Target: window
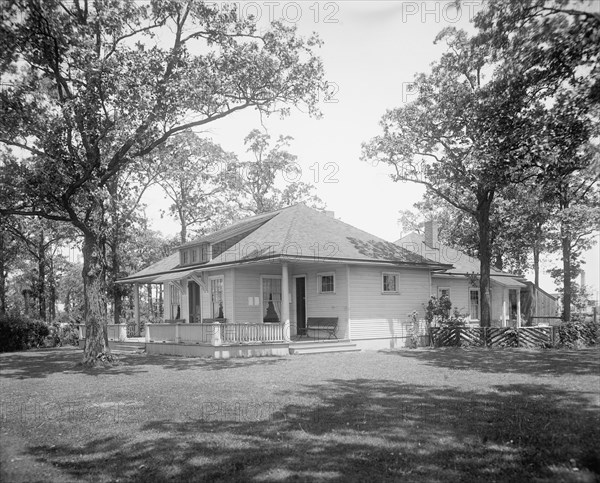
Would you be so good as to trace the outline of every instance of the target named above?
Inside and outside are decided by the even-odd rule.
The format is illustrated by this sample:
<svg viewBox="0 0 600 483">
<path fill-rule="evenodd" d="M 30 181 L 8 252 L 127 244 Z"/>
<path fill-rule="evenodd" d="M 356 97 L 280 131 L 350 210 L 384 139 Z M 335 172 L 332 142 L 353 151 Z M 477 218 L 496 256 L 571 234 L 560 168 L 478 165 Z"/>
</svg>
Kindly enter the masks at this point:
<svg viewBox="0 0 600 483">
<path fill-rule="evenodd" d="M 201 246 L 200 250 L 201 252 L 200 257 L 200 261 L 204 262 L 207 261 L 208 261 L 208 245 L 205 244 Z"/>
<path fill-rule="evenodd" d="M 479 289 L 469 289 L 469 298 L 470 320 L 480 320 L 480 298 Z"/>
<path fill-rule="evenodd" d="M 218 277 L 216 278 L 211 278 L 210 281 L 211 309 L 211 318 L 224 318 L 224 302 L 223 291 L 224 281 L 223 277 Z"/>
<path fill-rule="evenodd" d="M 183 250 L 182 253 L 182 264 L 184 265 L 188 263 L 188 252 L 187 250 Z"/>
<path fill-rule="evenodd" d="M 194 247 L 191 251 L 191 259 L 192 263 L 196 262 L 197 260 L 197 249 L 195 248 Z"/>
<path fill-rule="evenodd" d="M 438 298 L 440 298 L 443 296 L 450 298 L 450 288 L 448 287 L 438 287 Z"/>
<path fill-rule="evenodd" d="M 399 275 L 394 273 L 382 273 L 382 293 L 399 293 Z"/>
<path fill-rule="evenodd" d="M 170 287 L 170 313 L 169 315 L 171 319 L 179 319 L 181 315 L 180 314 L 180 292 L 178 286 L 171 282 Z"/>
<path fill-rule="evenodd" d="M 282 303 L 282 292 L 281 277 L 261 277 L 262 283 L 262 314 L 263 322 L 268 323 L 275 323 L 280 322 Z"/>
<path fill-rule="evenodd" d="M 322 274 L 318 274 L 318 289 L 319 293 L 335 293 L 335 273 L 324 273 Z"/>
</svg>

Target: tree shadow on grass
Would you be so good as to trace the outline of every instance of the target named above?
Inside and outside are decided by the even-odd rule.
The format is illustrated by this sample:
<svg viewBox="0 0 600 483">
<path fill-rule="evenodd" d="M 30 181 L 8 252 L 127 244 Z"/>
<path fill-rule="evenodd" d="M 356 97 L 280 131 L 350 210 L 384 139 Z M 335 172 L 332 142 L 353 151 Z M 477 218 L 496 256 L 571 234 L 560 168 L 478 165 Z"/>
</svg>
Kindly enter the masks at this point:
<svg viewBox="0 0 600 483">
<path fill-rule="evenodd" d="M 431 349 L 392 351 L 382 352 L 389 355 L 406 357 L 415 359 L 427 365 L 456 370 L 475 370 L 486 373 L 519 374 L 524 374 L 540 376 L 555 375 L 600 375 L 600 350 L 596 348 L 577 350 L 544 350 L 512 348 L 499 349 L 471 348 L 467 349 L 457 348 L 438 348 Z"/>
<path fill-rule="evenodd" d="M 211 371 L 233 369 L 251 366 L 262 366 L 276 364 L 287 359 L 283 357 L 274 357 L 234 359 L 187 358 L 175 356 L 169 356 L 121 353 L 117 354 L 119 361 L 117 365 L 107 366 L 100 365 L 95 368 L 87 368 L 81 365 L 82 351 L 75 348 L 53 348 L 51 349 L 6 353 L 0 355 L 0 379 L 5 378 L 19 379 L 44 378 L 56 373 L 81 372 L 91 376 L 106 375 L 133 375 L 148 372 L 147 366 L 159 366 L 171 370 L 191 370 L 195 369 Z"/>
<path fill-rule="evenodd" d="M 59 372 L 71 371 L 75 368 L 77 363 L 81 361 L 81 351 L 75 348 L 52 348 L 0 354 L 0 378 L 13 378 L 17 379 L 38 378 L 44 378 L 51 374 Z"/>
<path fill-rule="evenodd" d="M 275 365 L 287 360 L 289 358 L 276 356 L 266 357 L 232 358 L 226 359 L 218 359 L 203 357 L 189 357 L 158 355 L 144 355 L 137 356 L 140 365 L 155 365 L 160 366 L 166 369 L 177 370 L 201 369 L 213 371 L 237 369 L 242 369 L 254 366 L 259 367 Z M 127 364 L 136 365 L 136 356 L 126 356 L 121 359 Z"/>
<path fill-rule="evenodd" d="M 459 391 L 450 387 L 432 387 L 381 380 L 329 380 L 323 384 L 307 386 L 288 396 L 296 402 L 288 404 L 267 402 L 232 405 L 225 401 L 200 408 L 188 418 L 151 420 L 134 422 L 123 413 L 123 424 L 130 424 L 115 436 L 97 438 L 80 445 L 66 443 L 37 445 L 30 448 L 30 453 L 40 461 L 61 469 L 67 475 L 82 481 L 114 480 L 141 481 L 429 481 L 596 481 L 600 476 L 598 411 L 580 394 L 540 385 L 499 385 L 486 392 Z M 314 401 L 309 406 L 301 402 Z"/>
</svg>

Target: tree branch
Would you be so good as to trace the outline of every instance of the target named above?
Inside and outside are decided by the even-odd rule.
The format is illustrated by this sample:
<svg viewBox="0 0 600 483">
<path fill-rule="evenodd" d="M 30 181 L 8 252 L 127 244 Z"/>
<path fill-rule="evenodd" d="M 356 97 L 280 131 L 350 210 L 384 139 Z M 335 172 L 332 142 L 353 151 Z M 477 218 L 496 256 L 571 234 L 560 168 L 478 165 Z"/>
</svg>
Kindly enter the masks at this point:
<svg viewBox="0 0 600 483">
<path fill-rule="evenodd" d="M 398 179 L 423 185 L 427 187 L 428 189 L 453 206 L 474 216 L 476 216 L 476 211 L 470 207 L 464 204 L 458 202 L 452 199 L 437 188 L 433 184 L 428 181 L 410 178 L 401 175 L 397 164 L 392 161 L 391 164 L 393 164 L 396 170 Z"/>
</svg>

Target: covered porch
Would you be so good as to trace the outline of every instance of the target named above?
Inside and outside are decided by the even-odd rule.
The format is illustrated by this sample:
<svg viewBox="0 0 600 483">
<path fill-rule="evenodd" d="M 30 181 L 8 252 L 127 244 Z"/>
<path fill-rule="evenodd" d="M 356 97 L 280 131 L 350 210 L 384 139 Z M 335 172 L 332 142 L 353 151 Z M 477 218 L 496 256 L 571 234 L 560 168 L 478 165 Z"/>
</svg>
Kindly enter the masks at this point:
<svg viewBox="0 0 600 483">
<path fill-rule="evenodd" d="M 492 325 L 499 327 L 511 327 L 518 328 L 523 326 L 521 299 L 522 301 L 521 292 L 527 288 L 525 284 L 513 277 L 493 275 L 489 278 L 492 284 L 492 298 L 491 302 L 492 316 Z"/>
<path fill-rule="evenodd" d="M 337 342 L 348 343 L 347 316 L 348 298 L 345 265 L 340 263 L 316 263 L 312 260 L 267 259 L 257 263 L 217 267 L 187 267 L 157 274 L 146 274 L 144 283 L 164 284 L 164 318 L 161 323 L 146 323 L 144 337 L 147 353 L 190 356 L 235 357 L 290 354 L 290 345 L 327 342 L 331 345 Z M 326 333 L 307 330 L 306 323 L 309 316 L 318 317 L 335 317 L 344 320 L 335 341 Z M 117 333 L 119 329 L 115 328 L 108 332 Z"/>
<path fill-rule="evenodd" d="M 329 352 L 348 352 L 361 350 L 349 340 L 294 335 L 285 341 L 285 324 L 244 324 L 226 323 L 192 324 L 176 322 L 173 323 L 149 324 L 145 337 L 127 337 L 126 324 L 109 324 L 107 328 L 110 348 L 122 352 L 130 352 L 134 350 L 145 350 L 147 354 L 178 355 L 176 356 L 222 358 L 268 356 L 286 356 L 292 354 L 305 354 Z M 79 328 L 80 347 L 84 347 L 85 337 L 85 325 L 81 324 Z"/>
</svg>

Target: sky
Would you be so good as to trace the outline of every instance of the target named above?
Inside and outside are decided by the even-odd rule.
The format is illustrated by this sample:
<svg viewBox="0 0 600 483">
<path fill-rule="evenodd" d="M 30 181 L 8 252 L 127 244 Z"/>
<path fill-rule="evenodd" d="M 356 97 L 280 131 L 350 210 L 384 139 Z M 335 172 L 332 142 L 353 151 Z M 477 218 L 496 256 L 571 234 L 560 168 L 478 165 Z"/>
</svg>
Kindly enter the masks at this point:
<svg viewBox="0 0 600 483">
<path fill-rule="evenodd" d="M 446 26 L 473 30 L 470 21 L 475 13 L 483 8 L 480 0 L 463 1 L 463 10 L 458 11 L 451 1 L 308 1 L 290 2 L 269 0 L 237 3 L 238 11 L 245 16 L 254 15 L 262 26 L 274 18 L 297 25 L 299 34 L 307 37 L 316 31 L 325 44 L 317 51 L 324 64 L 327 79 L 332 85 L 332 98 L 321 103 L 322 119 L 315 119 L 297 109 L 283 121 L 276 115 L 262 119 L 256 111 L 242 111 L 211 124 L 201 133 L 242 158 L 246 150 L 242 141 L 253 128 L 262 129 L 275 139 L 280 135 L 288 135 L 294 138 L 288 151 L 297 156 L 302 172 L 301 181 L 314 184 L 317 194 L 335 214 L 336 218 L 389 241 L 394 241 L 401 237 L 398 210 L 409 209 L 421 198 L 424 190 L 421 186 L 408 183 L 395 183 L 390 179 L 391 169 L 383 165 L 373 166 L 360 160 L 361 144 L 380 133 L 379 120 L 386 111 L 409 101 L 411 94 L 407 88 L 416 73 L 428 71 L 430 64 L 440 58 L 444 45 L 434 43 L 435 35 Z M 152 190 L 144 200 L 148 204 L 147 213 L 154 222 L 152 227 L 171 237 L 178 232 L 177 222 L 160 218 L 159 211 L 168 205 L 159 190 Z M 586 254 L 586 283 L 597 291 L 600 286 L 600 255 L 597 246 Z M 556 287 L 550 277 L 542 274 L 541 288 L 555 293 Z"/>
</svg>

